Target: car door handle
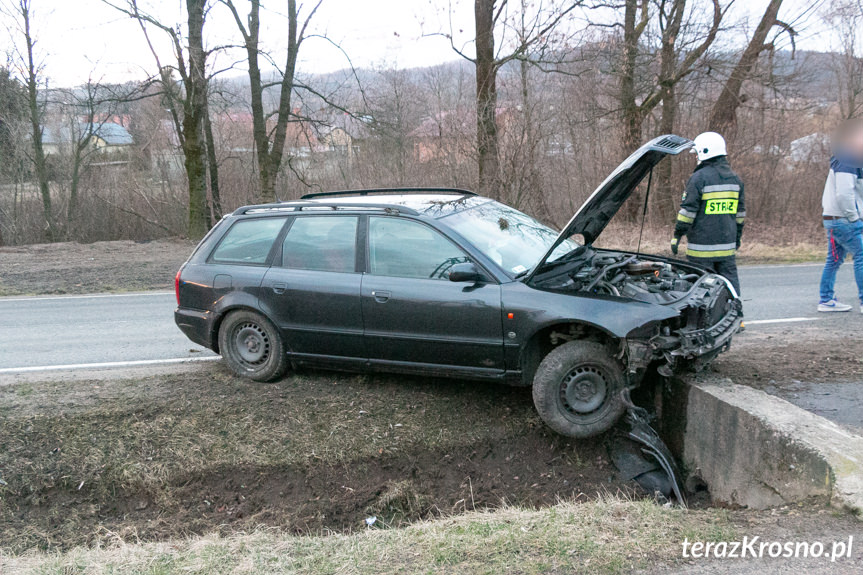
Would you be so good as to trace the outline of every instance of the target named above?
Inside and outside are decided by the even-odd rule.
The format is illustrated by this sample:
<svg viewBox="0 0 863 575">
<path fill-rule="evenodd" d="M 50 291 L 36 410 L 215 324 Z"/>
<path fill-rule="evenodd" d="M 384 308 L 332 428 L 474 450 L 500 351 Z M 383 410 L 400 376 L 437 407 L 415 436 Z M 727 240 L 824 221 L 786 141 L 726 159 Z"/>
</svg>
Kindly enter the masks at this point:
<svg viewBox="0 0 863 575">
<path fill-rule="evenodd" d="M 374 298 L 377 303 L 383 303 L 387 302 L 391 295 L 391 292 L 385 291 L 376 290 L 371 292 L 371 294 Z"/>
<path fill-rule="evenodd" d="M 272 287 L 273 291 L 277 294 L 284 294 L 287 288 L 287 284 L 285 283 L 274 283 Z"/>
</svg>

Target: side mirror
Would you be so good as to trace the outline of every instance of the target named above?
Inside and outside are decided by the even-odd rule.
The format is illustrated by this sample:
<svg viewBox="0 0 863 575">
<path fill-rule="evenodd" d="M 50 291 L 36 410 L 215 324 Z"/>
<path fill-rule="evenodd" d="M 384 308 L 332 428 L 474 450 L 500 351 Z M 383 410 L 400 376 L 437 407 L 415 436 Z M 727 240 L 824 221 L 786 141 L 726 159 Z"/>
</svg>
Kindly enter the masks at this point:
<svg viewBox="0 0 863 575">
<path fill-rule="evenodd" d="M 467 262 L 453 265 L 450 271 L 449 280 L 453 282 L 477 282 L 484 281 L 486 278 L 473 263 Z"/>
</svg>

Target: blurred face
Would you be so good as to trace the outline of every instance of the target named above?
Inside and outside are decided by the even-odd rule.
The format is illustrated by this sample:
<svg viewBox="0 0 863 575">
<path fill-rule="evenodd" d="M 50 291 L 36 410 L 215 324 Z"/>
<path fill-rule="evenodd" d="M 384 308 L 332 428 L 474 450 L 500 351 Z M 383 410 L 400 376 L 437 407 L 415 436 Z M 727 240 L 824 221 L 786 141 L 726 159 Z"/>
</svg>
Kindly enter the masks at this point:
<svg viewBox="0 0 863 575">
<path fill-rule="evenodd" d="M 863 161 L 863 121 L 857 120 L 847 121 L 844 125 L 839 128 L 837 136 L 838 142 L 836 152 L 840 155 L 858 160 Z"/>
</svg>

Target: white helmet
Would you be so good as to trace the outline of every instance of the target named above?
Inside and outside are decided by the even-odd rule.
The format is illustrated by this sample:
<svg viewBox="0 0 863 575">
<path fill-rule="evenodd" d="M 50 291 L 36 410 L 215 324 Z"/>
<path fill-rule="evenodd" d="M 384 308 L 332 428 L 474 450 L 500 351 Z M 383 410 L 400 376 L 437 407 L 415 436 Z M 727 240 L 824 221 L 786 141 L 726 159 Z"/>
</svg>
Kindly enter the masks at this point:
<svg viewBox="0 0 863 575">
<path fill-rule="evenodd" d="M 698 161 L 702 162 L 711 158 L 726 155 L 726 143 L 723 137 L 719 134 L 715 132 L 706 132 L 698 135 L 694 140 L 694 147 L 689 151 L 697 154 Z"/>
</svg>

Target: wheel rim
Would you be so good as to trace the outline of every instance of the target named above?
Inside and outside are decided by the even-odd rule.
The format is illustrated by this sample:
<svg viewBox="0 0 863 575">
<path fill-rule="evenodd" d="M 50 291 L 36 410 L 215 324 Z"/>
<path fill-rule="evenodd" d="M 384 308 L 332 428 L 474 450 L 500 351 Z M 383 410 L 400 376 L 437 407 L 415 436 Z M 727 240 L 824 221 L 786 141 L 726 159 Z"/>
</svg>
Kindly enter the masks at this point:
<svg viewBox="0 0 863 575">
<path fill-rule="evenodd" d="M 237 326 L 234 332 L 233 343 L 238 361 L 245 366 L 252 368 L 258 368 L 269 359 L 271 352 L 271 345 L 270 338 L 266 331 L 256 323 L 251 322 L 247 322 Z"/>
<path fill-rule="evenodd" d="M 559 391 L 559 399 L 564 410 L 574 416 L 584 416 L 597 412 L 605 403 L 609 386 L 604 373 L 599 369 L 593 366 L 580 365 L 569 371 L 562 379 Z"/>
</svg>

